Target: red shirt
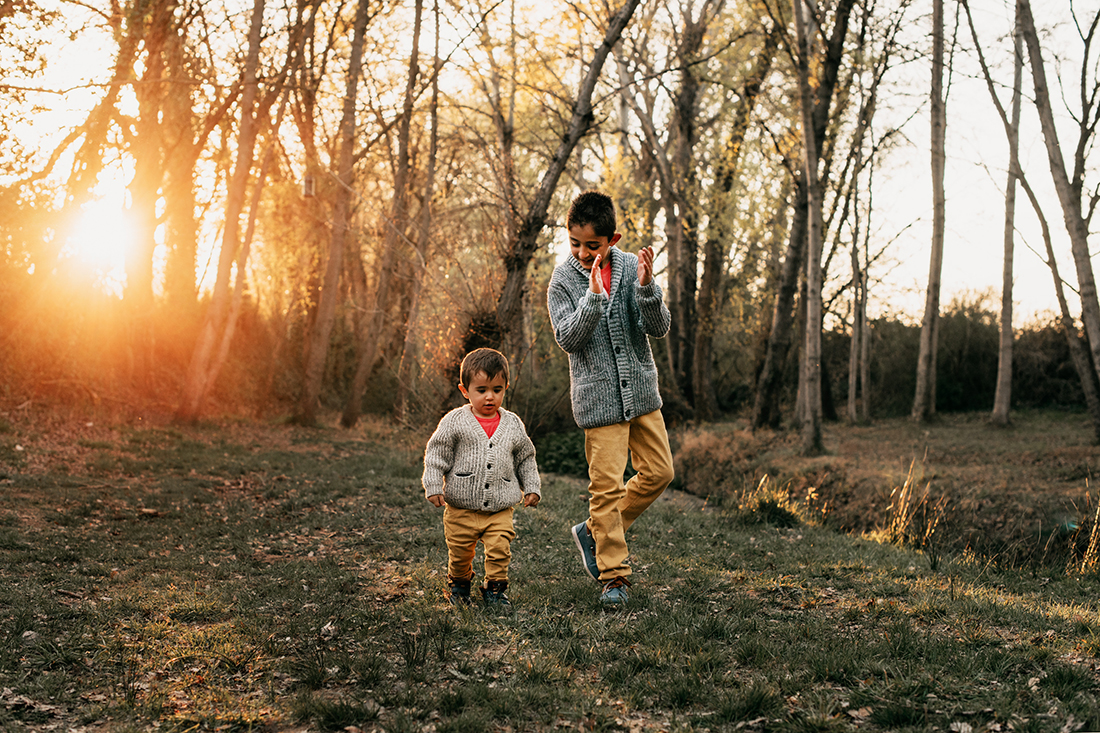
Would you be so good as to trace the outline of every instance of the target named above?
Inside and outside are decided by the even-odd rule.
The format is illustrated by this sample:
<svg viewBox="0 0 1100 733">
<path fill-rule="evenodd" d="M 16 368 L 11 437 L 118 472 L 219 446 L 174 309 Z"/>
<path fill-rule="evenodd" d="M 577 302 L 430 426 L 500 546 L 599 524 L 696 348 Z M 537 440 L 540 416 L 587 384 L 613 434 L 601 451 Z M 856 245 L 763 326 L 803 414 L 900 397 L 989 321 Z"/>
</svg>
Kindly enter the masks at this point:
<svg viewBox="0 0 1100 733">
<path fill-rule="evenodd" d="M 498 411 L 493 418 L 485 418 L 475 415 L 476 418 L 486 433 L 487 437 L 492 437 L 500 422 L 500 414 Z"/>
<path fill-rule="evenodd" d="M 612 271 L 610 258 L 609 257 L 606 264 L 601 266 L 600 273 L 604 290 L 604 294 L 608 297 L 610 297 L 611 282 L 612 276 Z"/>
</svg>

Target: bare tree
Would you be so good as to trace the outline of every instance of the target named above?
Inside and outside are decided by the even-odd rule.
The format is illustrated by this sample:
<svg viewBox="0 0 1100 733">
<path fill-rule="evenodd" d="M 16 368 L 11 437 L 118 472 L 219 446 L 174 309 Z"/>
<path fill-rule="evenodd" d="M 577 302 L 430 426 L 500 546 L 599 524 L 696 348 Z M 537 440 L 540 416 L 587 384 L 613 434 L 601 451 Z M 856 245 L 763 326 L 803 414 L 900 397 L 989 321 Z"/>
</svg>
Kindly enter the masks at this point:
<svg viewBox="0 0 1100 733">
<path fill-rule="evenodd" d="M 383 337 L 399 241 L 404 238 L 408 220 L 409 139 L 419 76 L 419 48 L 424 0 L 414 0 L 414 23 L 407 81 L 401 118 L 398 127 L 398 148 L 390 216 L 385 226 L 380 267 L 372 304 L 367 309 L 368 316 L 359 335 L 360 351 L 356 370 L 341 419 L 341 425 L 346 428 L 354 427 L 360 417 L 362 401 L 368 378 L 378 355 L 380 342 Z"/>
<path fill-rule="evenodd" d="M 931 160 L 933 196 L 933 222 L 928 281 L 926 287 L 925 309 L 922 321 L 912 416 L 914 420 L 929 421 L 935 413 L 936 393 L 936 375 L 942 265 L 945 223 L 945 198 L 944 187 L 946 108 L 943 90 L 944 64 L 944 37 L 943 0 L 933 0 L 932 71 L 930 99 L 931 135 Z"/>
<path fill-rule="evenodd" d="M 1020 165 L 1018 156 L 1010 156 L 1010 162 L 1012 179 L 1018 182 L 1025 192 L 1039 221 L 1046 250 L 1046 263 L 1051 272 L 1060 314 L 1059 323 L 1066 341 L 1071 360 L 1078 375 L 1086 403 L 1093 425 L 1095 442 L 1100 443 L 1100 381 L 1090 359 L 1090 355 L 1082 344 L 1075 321 L 1070 311 L 1054 250 L 1049 224 L 1037 197 Z M 970 14 L 968 4 L 964 1 L 972 36 L 989 93 L 1010 142 L 1018 129 L 1019 111 L 1016 106 L 1021 95 L 1022 49 L 1019 45 L 1023 37 L 1022 4 L 1017 3 L 1015 84 L 1013 94 L 1012 119 L 1007 115 L 999 98 Z"/>
<path fill-rule="evenodd" d="M 1016 194 L 1019 163 L 1019 131 L 1022 101 L 1023 43 L 1019 27 L 1018 8 L 1014 34 L 1014 76 L 1011 113 L 1011 120 L 1007 131 L 1009 148 L 1009 169 L 1005 197 L 1004 248 L 997 380 L 991 422 L 1000 425 L 1008 425 L 1010 421 L 1014 331 L 1012 322 L 1013 312 L 1013 284 Z M 968 7 L 967 14 L 976 44 L 977 39 Z M 990 92 L 995 93 L 991 85 Z"/>
<path fill-rule="evenodd" d="M 325 361 L 328 354 L 329 341 L 334 321 L 345 248 L 350 221 L 353 195 L 357 91 L 361 70 L 366 28 L 368 24 L 370 0 L 358 0 L 356 12 L 340 129 L 339 150 L 335 174 L 339 185 L 335 190 L 332 229 L 324 275 L 314 323 L 310 335 L 301 390 L 294 421 L 299 424 L 309 426 L 316 425 L 318 404 Z"/>
<path fill-rule="evenodd" d="M 750 125 L 752 114 L 765 81 L 771 70 L 781 36 L 778 26 L 772 25 L 766 32 L 762 46 L 756 54 L 752 68 L 742 86 L 738 101 L 735 106 L 730 130 L 719 165 L 709 219 L 711 223 L 704 246 L 703 268 L 696 301 L 696 321 L 692 376 L 695 416 L 701 419 L 715 419 L 719 414 L 714 392 L 713 379 L 714 341 L 719 313 L 725 300 L 724 274 L 727 268 L 730 234 L 727 224 L 729 214 L 722 209 L 728 207 L 737 177 L 742 148 Z"/>
<path fill-rule="evenodd" d="M 218 273 L 211 302 L 190 362 L 176 419 L 187 422 L 196 420 L 200 411 L 202 398 L 209 388 L 210 368 L 218 338 L 225 328 L 230 305 L 230 282 L 232 267 L 240 245 L 240 221 L 248 181 L 253 162 L 257 127 L 255 105 L 259 84 L 257 76 L 265 0 L 254 0 L 249 35 L 249 44 L 245 67 L 236 163 L 227 194 L 225 222 L 219 258 Z"/>
<path fill-rule="evenodd" d="M 751 423 L 754 429 L 779 423 L 778 395 L 783 364 L 787 357 L 794 323 L 794 304 L 799 285 L 799 274 L 803 270 L 809 223 L 808 194 L 804 172 L 805 163 L 793 174 L 794 194 L 793 212 L 786 251 L 784 255 L 772 311 L 771 324 L 763 361 L 757 377 Z M 812 127 L 817 150 L 825 139 L 851 15 L 856 0 L 839 0 L 834 13 L 834 22 L 819 65 L 815 65 L 817 86 L 814 92 Z M 820 18 L 814 24 L 820 28 Z"/>
<path fill-rule="evenodd" d="M 806 455 L 817 455 L 823 452 L 821 398 L 821 288 L 822 284 L 821 261 L 821 233 L 822 229 L 821 202 L 817 166 L 818 156 L 813 127 L 813 99 L 809 79 L 809 51 L 803 9 L 803 0 L 794 0 L 794 16 L 798 51 L 797 62 L 805 164 L 805 176 L 809 217 L 806 280 L 806 337 L 801 368 L 803 372 L 805 385 L 802 436 L 802 452 Z"/>
<path fill-rule="evenodd" d="M 1075 113 L 1079 134 L 1075 150 L 1072 176 L 1067 171 L 1058 137 L 1042 53 L 1029 0 L 1018 0 L 1021 29 L 1028 52 L 1037 108 L 1050 169 L 1061 207 L 1076 267 L 1083 321 L 1094 368 L 1100 373 L 1100 306 L 1088 243 L 1089 221 L 1100 200 L 1100 192 L 1091 193 L 1087 207 L 1083 204 L 1086 155 L 1100 122 L 1100 80 L 1092 79 L 1093 87 L 1087 89 L 1090 57 L 1100 19 L 1100 10 L 1095 14 L 1082 36 L 1084 48 L 1080 79 L 1081 109 Z"/>
<path fill-rule="evenodd" d="M 607 58 L 639 4 L 641 0 L 627 0 L 610 18 L 602 41 L 588 64 L 573 105 L 570 120 L 539 182 L 526 214 L 522 219 L 514 240 L 510 243 L 504 259 L 505 281 L 496 303 L 496 319 L 505 342 L 512 343 L 515 335 L 522 333 L 523 296 L 527 283 L 527 271 L 529 263 L 537 249 L 537 239 L 545 224 L 551 199 L 570 156 L 580 140 L 595 122 L 592 99 L 595 88 Z"/>
</svg>

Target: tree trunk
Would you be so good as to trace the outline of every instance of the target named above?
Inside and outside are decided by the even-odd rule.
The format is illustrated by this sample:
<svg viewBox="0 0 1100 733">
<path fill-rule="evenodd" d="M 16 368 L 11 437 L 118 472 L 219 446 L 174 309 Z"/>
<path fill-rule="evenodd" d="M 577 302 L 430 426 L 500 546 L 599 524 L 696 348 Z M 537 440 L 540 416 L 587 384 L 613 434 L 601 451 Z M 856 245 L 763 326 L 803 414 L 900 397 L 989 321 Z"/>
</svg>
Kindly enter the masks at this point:
<svg viewBox="0 0 1100 733">
<path fill-rule="evenodd" d="M 339 283 L 350 219 L 354 178 L 354 155 L 356 120 L 356 104 L 358 81 L 361 72 L 364 41 L 370 0 L 358 0 L 340 129 L 339 155 L 336 174 L 338 184 L 335 189 L 335 204 L 332 219 L 332 231 L 324 277 L 314 322 L 308 343 L 302 388 L 294 421 L 300 425 L 315 426 L 324 368 L 339 294 Z"/>
<path fill-rule="evenodd" d="M 929 274 L 920 340 L 916 378 L 916 387 L 912 411 L 913 420 L 929 421 L 935 415 L 937 353 L 945 214 L 944 172 L 945 164 L 945 138 L 946 116 L 943 94 L 944 51 L 943 0 L 933 0 L 933 54 L 931 92 L 931 160 L 933 195 L 933 222 Z"/>
<path fill-rule="evenodd" d="M 866 305 L 865 287 L 866 283 L 865 273 L 860 264 L 859 249 L 860 222 L 858 200 L 858 186 L 854 186 L 856 201 L 854 212 L 853 230 L 851 252 L 851 261 L 853 292 L 852 305 L 852 321 L 849 359 L 847 413 L 849 421 L 854 424 L 859 422 L 858 395 L 861 347 L 865 327 Z M 858 147 L 856 153 L 857 160 L 855 181 L 857 181 L 861 163 L 862 150 Z"/>
<path fill-rule="evenodd" d="M 378 355 L 390 304 L 390 295 L 399 240 L 404 236 L 408 221 L 407 202 L 409 159 L 409 141 L 419 68 L 419 46 L 422 18 L 423 0 L 416 0 L 414 6 L 414 25 L 405 98 L 401 120 L 398 129 L 398 146 L 391 214 L 384 233 L 382 257 L 372 307 L 367 307 L 368 319 L 360 334 L 360 352 L 354 377 L 341 419 L 341 425 L 346 428 L 354 427 L 358 421 L 367 381 Z"/>
<path fill-rule="evenodd" d="M 527 267 L 537 248 L 537 239 L 545 223 L 550 201 L 570 156 L 580 139 L 590 128 L 594 122 L 592 95 L 606 59 L 612 48 L 617 42 L 641 0 L 627 0 L 612 17 L 602 42 L 589 65 L 580 87 L 568 126 L 540 181 L 529 208 L 504 259 L 505 282 L 497 301 L 496 320 L 502 330 L 503 340 L 510 343 L 514 329 L 521 328 L 523 297 L 527 283 Z"/>
<path fill-rule="evenodd" d="M 1014 81 L 1012 101 L 1012 119 L 1008 130 L 1010 161 L 1005 198 L 1004 249 L 997 381 L 991 420 L 994 424 L 1007 426 L 1010 421 L 1014 331 L 1012 322 L 1013 310 L 1012 298 L 1013 284 L 1015 213 L 1019 141 L 1019 132 L 1022 98 L 1023 43 L 1017 18 L 1014 36 Z"/>
<path fill-rule="evenodd" d="M 1060 322 L 1071 358 L 1080 380 L 1088 411 L 1093 423 L 1095 442 L 1100 443 L 1100 387 L 1095 370 L 1078 334 L 1074 320 L 1069 308 L 1054 252 L 1049 224 L 1038 200 L 1019 163 L 1018 156 L 1010 156 L 1010 174 L 1025 192 L 1040 223 L 1047 254 L 1047 265 L 1051 271 L 1060 311 Z M 970 28 L 989 93 L 1001 120 L 1012 150 L 1013 133 L 1018 121 L 1017 95 L 1022 95 L 1022 84 L 1020 78 L 1016 79 L 1013 102 L 1013 117 L 1011 121 L 1001 104 L 979 42 L 968 5 L 964 1 L 963 6 L 967 13 Z M 1017 2 L 1017 42 L 1026 34 L 1023 22 L 1022 4 Z M 1022 49 L 1017 46 L 1017 72 L 1022 74 Z"/>
<path fill-rule="evenodd" d="M 696 323 L 692 380 L 695 417 L 704 420 L 712 420 L 718 417 L 719 411 L 712 380 L 714 335 L 723 303 L 724 276 L 730 247 L 730 234 L 726 226 L 728 211 L 732 206 L 730 194 L 736 180 L 742 146 L 748 131 L 756 101 L 770 72 L 779 41 L 778 29 L 774 28 L 766 34 L 762 50 L 757 53 L 754 66 L 744 84 L 734 112 L 730 133 L 719 167 L 716 190 L 712 199 L 715 203 L 710 214 L 711 230 L 704 245 L 704 260 L 696 304 Z"/>
<path fill-rule="evenodd" d="M 792 308 L 797 290 L 808 226 L 807 192 L 803 174 L 795 178 L 795 200 L 790 232 L 773 310 L 772 323 L 761 368 L 757 377 L 752 417 L 752 428 L 757 429 L 766 425 L 777 426 L 780 418 L 778 400 L 782 366 L 786 359 L 790 341 L 790 329 L 793 322 Z M 824 141 L 831 106 L 854 0 L 839 0 L 836 11 L 836 17 L 820 72 L 813 117 L 814 142 Z"/>
<path fill-rule="evenodd" d="M 1067 173 L 1057 134 L 1041 50 L 1035 27 L 1029 0 L 1018 0 L 1018 6 L 1021 29 L 1028 51 L 1035 92 L 1035 103 L 1038 111 L 1050 168 L 1062 210 L 1065 226 L 1069 236 L 1077 273 L 1078 287 L 1082 305 L 1082 319 L 1091 353 L 1094 370 L 1100 375 L 1100 309 L 1088 241 L 1088 223 L 1082 212 L 1081 190 L 1084 171 L 1079 159 L 1072 182 Z M 1078 158 L 1093 132 L 1095 123 L 1086 114 L 1079 118 L 1081 137 L 1078 146 Z M 1088 93 L 1082 88 L 1082 97 Z"/>
<path fill-rule="evenodd" d="M 438 153 L 438 126 L 439 76 L 442 66 L 439 52 L 440 30 L 440 15 L 437 3 L 434 12 L 435 25 L 432 88 L 429 116 L 431 128 L 429 147 L 428 166 L 415 246 L 417 255 L 412 284 L 412 301 L 406 322 L 404 342 L 398 369 L 397 395 L 395 402 L 395 415 L 399 421 L 407 420 L 409 395 L 413 393 L 415 336 L 413 327 L 419 315 L 419 306 L 425 271 L 427 267 L 432 223 L 432 205 L 436 174 L 436 160 Z"/>
<path fill-rule="evenodd" d="M 224 326 L 230 300 L 229 285 L 232 267 L 240 241 L 240 220 L 247 184 L 253 161 L 257 126 L 254 109 L 258 84 L 257 74 L 265 0 L 254 0 L 249 37 L 249 47 L 243 77 L 243 93 L 241 103 L 241 124 L 238 139 L 236 164 L 227 190 L 226 213 L 217 276 L 211 302 L 190 362 L 180 404 L 176 414 L 176 421 L 195 422 L 200 414 L 202 397 L 208 390 L 209 369 L 218 337 Z"/>
<path fill-rule="evenodd" d="M 808 210 L 809 216 L 806 281 L 806 336 L 801 370 L 804 377 L 804 418 L 802 428 L 802 454 L 817 455 L 823 453 L 821 383 L 822 274 L 821 267 L 821 201 L 817 171 L 818 154 L 813 125 L 813 102 L 809 79 L 809 52 L 802 4 L 803 0 L 793 0 L 794 15 L 798 49 L 797 64 L 800 94 Z"/>
</svg>

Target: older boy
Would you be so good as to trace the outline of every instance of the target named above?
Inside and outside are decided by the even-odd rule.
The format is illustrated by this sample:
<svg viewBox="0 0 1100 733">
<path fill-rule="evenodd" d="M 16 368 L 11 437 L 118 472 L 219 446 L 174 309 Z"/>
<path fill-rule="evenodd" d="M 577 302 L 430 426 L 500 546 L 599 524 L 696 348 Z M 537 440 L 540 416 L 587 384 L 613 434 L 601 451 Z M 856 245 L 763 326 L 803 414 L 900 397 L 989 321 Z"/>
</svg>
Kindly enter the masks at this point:
<svg viewBox="0 0 1100 733">
<path fill-rule="evenodd" d="M 620 240 L 612 199 L 599 191 L 587 191 L 574 198 L 566 219 L 572 256 L 555 267 L 548 290 L 548 307 L 557 343 L 569 356 L 572 407 L 576 423 L 585 430 L 585 448 L 589 469 L 589 518 L 571 529 L 585 572 L 602 584 L 601 602 L 609 607 L 626 603 L 631 571 L 625 532 L 673 480 L 673 462 L 661 409 L 656 367 L 647 336 L 662 337 L 669 331 L 671 318 L 653 274 L 653 250 L 644 246 L 636 256 L 613 246 Z M 623 479 L 629 456 L 637 473 L 625 485 Z"/>
<path fill-rule="evenodd" d="M 469 604 L 475 551 L 478 540 L 484 545 L 485 584 L 480 589 L 487 606 L 511 606 L 506 594 L 511 541 L 516 537 L 513 525 L 513 507 L 521 501 L 530 508 L 539 504 L 541 483 L 535 459 L 535 449 L 519 416 L 501 407 L 509 379 L 508 361 L 499 351 L 484 348 L 472 351 L 461 361 L 459 389 L 468 403 L 445 414 L 429 440 L 425 452 L 422 482 L 427 500 L 437 507 L 445 507 L 443 521 L 448 553 L 449 600 L 453 605 Z"/>
</svg>

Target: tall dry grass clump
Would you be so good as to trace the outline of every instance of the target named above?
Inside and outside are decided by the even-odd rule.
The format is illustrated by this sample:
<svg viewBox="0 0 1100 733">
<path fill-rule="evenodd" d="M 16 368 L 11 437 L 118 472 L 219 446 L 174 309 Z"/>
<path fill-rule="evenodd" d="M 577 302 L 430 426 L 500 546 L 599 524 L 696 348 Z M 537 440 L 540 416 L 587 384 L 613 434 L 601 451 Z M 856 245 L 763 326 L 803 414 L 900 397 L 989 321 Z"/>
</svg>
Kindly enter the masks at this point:
<svg viewBox="0 0 1100 733">
<path fill-rule="evenodd" d="M 747 430 L 719 430 L 715 425 L 683 432 L 676 455 L 676 473 L 682 490 L 718 503 L 725 503 L 740 496 L 745 486 L 757 484 L 759 478 L 756 474 L 759 469 L 759 460 L 769 446 L 767 441 Z"/>
</svg>

